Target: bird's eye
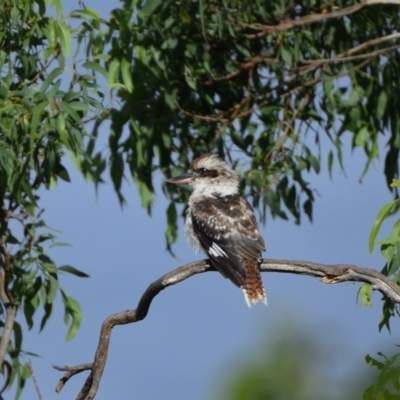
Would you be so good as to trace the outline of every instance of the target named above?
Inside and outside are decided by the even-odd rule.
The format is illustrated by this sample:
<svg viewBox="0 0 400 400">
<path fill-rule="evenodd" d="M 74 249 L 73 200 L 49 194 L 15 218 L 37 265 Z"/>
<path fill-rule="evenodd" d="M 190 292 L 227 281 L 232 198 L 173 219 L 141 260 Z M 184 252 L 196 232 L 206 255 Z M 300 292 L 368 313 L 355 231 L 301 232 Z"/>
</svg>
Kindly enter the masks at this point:
<svg viewBox="0 0 400 400">
<path fill-rule="evenodd" d="M 200 174 L 203 174 L 207 172 L 209 170 L 206 168 L 199 168 L 198 170 Z"/>
</svg>

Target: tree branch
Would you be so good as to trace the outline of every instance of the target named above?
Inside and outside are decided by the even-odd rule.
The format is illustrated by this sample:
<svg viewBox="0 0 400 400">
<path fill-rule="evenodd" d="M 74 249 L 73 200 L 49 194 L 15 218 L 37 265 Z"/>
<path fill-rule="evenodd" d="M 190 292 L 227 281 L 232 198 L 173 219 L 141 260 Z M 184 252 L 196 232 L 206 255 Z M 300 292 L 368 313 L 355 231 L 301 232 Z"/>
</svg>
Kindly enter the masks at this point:
<svg viewBox="0 0 400 400">
<path fill-rule="evenodd" d="M 43 74 L 55 59 L 60 55 L 61 51 L 61 45 L 59 44 L 57 44 L 53 54 L 52 56 L 45 65 L 43 65 L 41 70 L 33 77 L 29 83 L 30 84 L 32 84 L 36 82 Z"/>
<path fill-rule="evenodd" d="M 181 282 L 192 276 L 202 273 L 215 270 L 210 264 L 208 260 L 201 260 L 183 266 L 164 275 L 149 285 L 139 301 L 137 308 L 133 310 L 129 310 L 114 314 L 106 318 L 101 327 L 100 337 L 93 364 L 83 364 L 73 367 L 64 367 L 52 366 L 58 370 L 67 372 L 57 385 L 56 389 L 58 393 L 70 377 L 85 370 L 90 370 L 91 372 L 76 400 L 93 400 L 97 392 L 101 377 L 106 363 L 112 328 L 117 325 L 122 325 L 140 321 L 146 317 L 153 299 L 164 289 Z M 400 303 L 400 287 L 385 276 L 375 270 L 347 264 L 326 265 L 303 261 L 296 261 L 265 259 L 261 262 L 260 268 L 261 272 L 275 272 L 301 274 L 321 278 L 321 282 L 331 284 L 350 281 L 371 283 L 373 289 L 377 290 L 394 303 Z"/>
<path fill-rule="evenodd" d="M 30 358 L 27 364 L 31 374 L 35 388 L 36 392 L 38 396 L 38 400 L 43 400 L 43 398 L 34 372 L 32 364 Z"/>
<path fill-rule="evenodd" d="M 251 39 L 256 39 L 265 36 L 274 31 L 279 32 L 289 30 L 293 28 L 328 20 L 331 19 L 337 19 L 351 15 L 366 7 L 382 4 L 383 5 L 395 5 L 400 6 L 400 0 L 365 0 L 358 4 L 354 5 L 330 12 L 322 12 L 318 14 L 306 15 L 296 19 L 292 19 L 282 20 L 278 25 L 271 25 L 256 23 L 250 24 L 240 20 L 230 17 L 230 20 L 236 23 L 242 27 L 256 31 L 260 31 L 258 33 L 245 35 L 246 38 Z"/>
<path fill-rule="evenodd" d="M 82 364 L 77 366 L 71 367 L 67 366 L 63 367 L 58 367 L 60 366 L 53 365 L 53 368 L 60 371 L 66 371 L 62 379 L 60 379 L 55 389 L 56 393 L 59 393 L 62 389 L 67 381 L 73 376 L 77 374 L 86 370 L 91 370 L 93 367 L 93 363 L 85 363 L 87 364 Z M 89 375 L 90 379 L 91 379 L 92 374 Z"/>
</svg>

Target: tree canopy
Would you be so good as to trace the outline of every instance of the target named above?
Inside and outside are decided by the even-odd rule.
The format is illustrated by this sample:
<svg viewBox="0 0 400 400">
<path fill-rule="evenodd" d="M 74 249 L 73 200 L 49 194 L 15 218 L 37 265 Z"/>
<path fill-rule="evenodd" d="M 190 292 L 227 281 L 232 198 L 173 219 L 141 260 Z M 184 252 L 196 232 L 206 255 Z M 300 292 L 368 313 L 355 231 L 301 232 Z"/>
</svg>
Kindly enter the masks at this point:
<svg viewBox="0 0 400 400">
<path fill-rule="evenodd" d="M 268 215 L 300 222 L 304 215 L 312 219 L 315 193 L 308 181 L 308 171 L 319 172 L 323 162 L 331 172 L 335 162 L 345 171 L 342 154 L 346 136 L 350 136 L 352 149 L 362 148 L 365 154 L 364 176 L 378 157 L 385 159 L 382 175 L 396 199 L 398 194 L 400 134 L 399 88 L 400 84 L 400 34 L 399 1 L 368 0 L 360 3 L 345 1 L 313 1 L 305 5 L 291 2 L 237 1 L 124 1 L 104 20 L 97 11 L 82 4 L 68 15 L 64 15 L 61 0 L 5 0 L 0 7 L 0 280 L 3 314 L 1 318 L 0 365 L 7 354 L 12 368 L 11 384 L 17 381 L 19 396 L 29 372 L 29 365 L 21 363 L 23 330 L 33 326 L 33 316 L 42 308 L 41 330 L 52 314 L 54 297 L 60 292 L 68 325 L 67 339 L 71 339 L 79 328 L 81 317 L 80 305 L 59 285 L 59 275 L 65 273 L 86 277 L 85 273 L 69 265 L 57 266 L 47 253 L 46 246 L 55 245 L 55 234 L 46 226 L 40 200 L 41 190 L 54 188 L 59 179 L 70 181 L 64 158 L 69 156 L 80 173 L 98 187 L 109 173 L 120 203 L 124 205 L 123 183 L 131 178 L 137 187 L 144 208 L 150 213 L 155 197 L 157 173 L 169 177 L 185 170 L 193 158 L 207 151 L 214 151 L 229 160 L 241 173 L 243 191 L 251 200 L 265 222 Z M 178 204 L 186 202 L 189 190 L 163 185 L 162 190 L 170 204 L 166 212 L 166 245 L 170 251 L 177 238 Z M 383 273 L 398 283 L 398 238 L 400 226 L 397 222 L 390 237 L 381 243 L 386 262 Z M 382 208 L 371 233 L 370 249 L 374 246 L 382 220 L 399 209 L 395 200 Z M 397 307 L 386 297 L 381 325 L 388 327 Z M 101 127 L 110 123 L 107 149 L 101 148 Z M 362 300 L 368 303 L 372 287 L 367 285 L 360 290 Z M 24 313 L 26 327 L 15 321 L 16 312 Z M 328 154 L 321 151 L 321 142 L 330 142 Z"/>
</svg>

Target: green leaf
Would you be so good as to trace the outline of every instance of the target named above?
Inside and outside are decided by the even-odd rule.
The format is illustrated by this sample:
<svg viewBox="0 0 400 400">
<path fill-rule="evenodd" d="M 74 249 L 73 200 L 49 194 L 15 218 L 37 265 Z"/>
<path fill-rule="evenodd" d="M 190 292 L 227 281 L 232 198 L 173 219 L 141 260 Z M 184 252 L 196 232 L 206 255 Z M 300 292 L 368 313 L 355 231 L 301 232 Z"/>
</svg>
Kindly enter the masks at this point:
<svg viewBox="0 0 400 400">
<path fill-rule="evenodd" d="M 367 307 L 372 307 L 371 299 L 372 293 L 372 288 L 370 284 L 364 283 L 360 288 L 357 295 L 357 298 L 362 301 L 363 305 Z"/>
<path fill-rule="evenodd" d="M 51 315 L 53 310 L 53 303 L 51 303 L 45 302 L 43 305 L 44 310 L 44 314 L 41 320 L 39 331 L 42 331 L 50 318 Z"/>
<path fill-rule="evenodd" d="M 374 222 L 370 233 L 369 240 L 369 252 L 372 253 L 374 248 L 376 238 L 383 222 L 390 213 L 392 209 L 396 202 L 397 201 L 393 201 L 388 203 L 383 206 L 379 212 L 377 217 Z"/>
<path fill-rule="evenodd" d="M 118 85 L 117 84 L 118 74 L 120 70 L 120 63 L 118 60 L 114 59 L 109 63 L 108 68 L 108 84 L 110 89 Z"/>
<path fill-rule="evenodd" d="M 70 178 L 67 170 L 62 164 L 58 164 L 56 168 L 56 175 L 59 177 L 63 180 L 67 182 L 71 182 L 71 180 Z"/>
<path fill-rule="evenodd" d="M 145 183 L 141 181 L 137 180 L 135 180 L 136 184 L 138 188 L 141 200 L 141 206 L 149 211 L 154 201 L 154 195 Z"/>
<path fill-rule="evenodd" d="M 143 6 L 139 9 L 141 15 L 146 16 L 150 16 L 163 2 L 163 0 L 148 0 L 146 1 L 145 1 Z"/>
<path fill-rule="evenodd" d="M 204 8 L 204 4 L 203 0 L 200 0 L 199 3 L 199 12 L 201 27 L 202 34 L 205 39 L 206 37 L 205 23 Z"/>
<path fill-rule="evenodd" d="M 105 79 L 108 80 L 108 72 L 99 64 L 95 62 L 91 61 L 88 61 L 84 63 L 83 62 L 82 67 L 85 68 L 90 69 L 99 73 L 104 76 Z"/>
<path fill-rule="evenodd" d="M 17 322 L 15 320 L 13 325 L 14 341 L 14 347 L 17 348 L 21 348 L 22 346 L 22 339 L 23 337 L 21 325 Z"/>
<path fill-rule="evenodd" d="M 319 161 L 315 156 L 311 155 L 307 157 L 309 158 L 308 159 L 315 172 L 318 174 L 320 171 L 320 165 Z"/>
<path fill-rule="evenodd" d="M 331 180 L 332 178 L 332 172 L 334 157 L 334 155 L 331 149 L 328 154 L 328 170 L 330 178 Z"/>
<path fill-rule="evenodd" d="M 384 363 L 380 362 L 377 360 L 373 358 L 369 355 L 366 355 L 365 359 L 366 361 L 369 365 L 377 367 L 380 371 L 381 370 L 384 368 Z"/>
<path fill-rule="evenodd" d="M 383 303 L 383 313 L 381 317 L 381 319 L 379 323 L 379 331 L 381 331 L 383 327 L 386 327 L 389 332 L 390 332 L 390 320 L 395 314 L 394 305 L 391 301 L 385 300 Z"/>
<path fill-rule="evenodd" d="M 96 20 L 101 20 L 101 17 L 99 13 L 95 10 L 86 6 L 86 5 L 82 3 L 83 9 L 79 10 L 75 10 L 71 12 L 71 16 L 74 17 L 81 17 L 88 18 Z"/>
<path fill-rule="evenodd" d="M 39 297 L 36 293 L 32 298 L 24 300 L 24 314 L 26 322 L 28 326 L 28 330 L 32 328 L 34 324 L 33 317 L 38 307 L 39 303 Z"/>
<path fill-rule="evenodd" d="M 57 20 L 56 27 L 56 31 L 58 36 L 60 40 L 64 55 L 67 56 L 71 54 L 72 45 L 71 44 L 71 33 L 70 29 L 64 22 L 58 21 Z"/>
<path fill-rule="evenodd" d="M 63 73 L 64 69 L 59 67 L 56 67 L 58 68 L 53 69 L 47 76 L 40 88 L 40 92 L 44 94 L 47 90 L 50 85 L 54 80 L 56 78 Z"/>
<path fill-rule="evenodd" d="M 126 58 L 123 58 L 121 62 L 121 70 L 123 81 L 124 84 L 128 92 L 132 92 L 133 90 L 133 86 L 131 69 L 131 65 Z"/>
<path fill-rule="evenodd" d="M 392 187 L 400 187 L 400 181 L 396 179 L 393 179 L 391 184 L 389 185 Z"/>
<path fill-rule="evenodd" d="M 376 113 L 376 117 L 378 120 L 382 118 L 386 109 L 387 104 L 388 100 L 388 96 L 386 92 L 383 90 L 379 95 L 378 97 Z"/>
<path fill-rule="evenodd" d="M 72 297 L 66 296 L 64 300 L 65 300 L 64 304 L 66 305 L 65 312 L 69 314 L 71 318 L 71 320 L 66 336 L 65 341 L 69 341 L 75 337 L 79 329 L 81 323 L 82 315 L 82 311 L 80 306 L 78 302 L 74 299 Z"/>
<path fill-rule="evenodd" d="M 62 8 L 62 4 L 61 0 L 47 0 L 46 2 L 50 4 L 55 8 L 58 20 L 59 19 L 61 19 L 63 15 Z"/>
<path fill-rule="evenodd" d="M 66 128 L 66 125 L 65 116 L 63 113 L 59 113 L 56 119 L 56 124 L 57 130 L 60 136 L 60 139 L 64 145 L 66 145 L 69 149 L 70 145 L 68 139 Z"/>
<path fill-rule="evenodd" d="M 60 270 L 58 271 L 62 271 L 84 278 L 89 277 L 89 275 L 79 270 L 72 266 L 68 265 L 64 265 L 56 269 Z"/>
<path fill-rule="evenodd" d="M 42 120 L 42 113 L 47 103 L 45 100 L 44 102 L 40 103 L 36 106 L 35 106 L 33 110 L 31 123 L 30 132 L 30 138 L 31 142 L 30 151 L 33 152 L 33 149 L 34 139 L 36 135 L 37 131 L 37 129 Z"/>
<path fill-rule="evenodd" d="M 286 48 L 282 47 L 281 50 L 281 54 L 282 58 L 289 66 L 292 65 L 293 60 L 293 56 L 292 52 L 288 51 Z"/>
<path fill-rule="evenodd" d="M 64 101 L 62 101 L 60 105 L 61 108 L 65 113 L 70 115 L 76 122 L 80 124 L 81 122 L 81 118 L 77 112 L 71 106 L 71 105 Z"/>
<path fill-rule="evenodd" d="M 59 286 L 58 280 L 56 279 L 51 275 L 49 275 L 48 284 L 47 297 L 46 302 L 50 304 L 54 302 Z"/>
</svg>

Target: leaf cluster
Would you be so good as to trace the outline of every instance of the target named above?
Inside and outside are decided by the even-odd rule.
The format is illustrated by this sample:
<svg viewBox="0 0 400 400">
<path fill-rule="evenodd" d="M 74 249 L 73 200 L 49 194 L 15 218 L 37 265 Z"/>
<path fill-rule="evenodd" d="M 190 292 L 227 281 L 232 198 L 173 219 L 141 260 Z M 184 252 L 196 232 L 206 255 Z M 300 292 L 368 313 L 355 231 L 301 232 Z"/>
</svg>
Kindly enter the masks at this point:
<svg viewBox="0 0 400 400">
<path fill-rule="evenodd" d="M 385 220 L 394 215 L 400 210 L 399 198 L 382 206 L 373 224 L 370 235 L 369 242 L 369 249 L 371 253 L 374 249 L 375 243 L 380 244 L 380 248 L 381 254 L 386 261 L 381 273 L 390 278 L 397 284 L 400 284 L 400 218 L 395 222 L 389 235 L 386 239 L 380 240 L 376 240 L 382 226 Z M 390 332 L 390 319 L 399 313 L 398 305 L 393 303 L 388 299 L 383 298 L 383 312 L 379 327 L 380 331 L 385 326 Z M 372 288 L 370 284 L 364 284 L 358 292 L 358 296 L 364 305 L 368 306 L 372 306 L 371 300 Z M 391 185 L 396 188 L 400 188 L 400 181 L 394 179 Z"/>
<path fill-rule="evenodd" d="M 0 8 L 0 266 L 5 273 L 4 290 L 11 303 L 2 300 L 6 318 L 8 306 L 22 310 L 28 328 L 32 328 L 37 310 L 43 309 L 40 330 L 44 327 L 52 312 L 54 300 L 59 292 L 63 302 L 69 339 L 76 333 L 81 315 L 79 306 L 59 284 L 59 274 L 63 272 L 86 276 L 70 266 L 57 267 L 44 248 L 56 239 L 41 215 L 40 190 L 54 187 L 60 179 L 70 181 L 64 155 L 69 155 L 80 173 L 96 185 L 102 183 L 107 166 L 121 205 L 125 202 L 122 191 L 124 179 L 130 174 L 138 190 L 144 207 L 150 212 L 156 193 L 154 182 L 158 173 L 170 177 L 182 172 L 193 158 L 207 151 L 217 152 L 233 164 L 241 174 L 243 192 L 249 195 L 264 221 L 268 214 L 300 223 L 305 214 L 311 220 L 315 193 L 308 181 L 309 173 L 319 173 L 324 163 L 331 175 L 336 162 L 343 170 L 342 152 L 347 136 L 353 149 L 360 149 L 365 153 L 364 175 L 378 155 L 385 157 L 384 175 L 388 184 L 399 177 L 398 160 L 400 145 L 399 91 L 400 81 L 400 21 L 398 8 L 390 4 L 352 3 L 345 1 L 316 0 L 303 5 L 285 0 L 279 2 L 219 0 L 200 0 L 196 1 L 126 0 L 104 21 L 96 11 L 83 5 L 64 19 L 60 0 L 4 0 Z M 177 203 L 185 203 L 190 192 L 186 189 L 163 185 L 162 189 L 168 199 L 166 240 L 168 249 L 177 238 Z M 9 352 L 20 388 L 29 374 L 22 362 L 22 327 L 14 322 L 14 337 L 9 342 Z M 394 279 L 398 279 L 398 225 L 392 236 L 381 245 L 387 261 L 384 271 Z M 100 148 L 100 127 L 105 120 L 110 122 L 107 152 Z M 388 326 L 395 309 L 385 302 L 382 326 Z M 397 203 L 382 211 L 374 228 L 373 243 L 380 223 Z M 389 138 L 384 155 L 380 146 L 383 135 Z M 330 145 L 326 161 L 322 157 L 322 144 Z M 364 287 L 363 300 L 368 299 L 370 288 Z M 54 7 L 55 14 L 48 11 L 48 3 Z M 397 195 L 396 185 L 390 189 Z"/>
<path fill-rule="evenodd" d="M 359 148 L 366 154 L 362 177 L 381 152 L 379 145 L 381 135 L 389 135 L 384 174 L 388 183 L 398 176 L 399 135 L 400 123 L 398 110 L 399 62 L 399 38 L 400 20 L 397 7 L 385 4 L 353 5 L 347 2 L 314 1 L 305 5 L 284 0 L 280 2 L 203 0 L 187 2 L 148 0 L 144 2 L 124 1 L 122 7 L 114 9 L 106 29 L 97 35 L 93 43 L 103 39 L 110 58 L 104 63 L 110 89 L 114 90 L 120 106 L 111 111 L 111 131 L 109 139 L 111 177 L 122 204 L 122 181 L 129 172 L 138 188 L 143 205 L 150 212 L 155 196 L 153 180 L 157 170 L 167 177 L 184 171 L 193 158 L 207 151 L 217 152 L 239 167 L 242 177 L 243 190 L 251 196 L 264 221 L 268 210 L 273 217 L 291 218 L 298 224 L 305 213 L 311 220 L 315 193 L 307 181 L 309 172 L 319 173 L 323 161 L 331 174 L 335 161 L 343 168 L 342 152 L 346 136 L 350 137 L 352 149 Z M 177 240 L 175 203 L 187 201 L 187 189 L 163 186 L 164 193 L 171 201 L 167 211 L 167 246 Z M 331 143 L 326 161 L 321 159 L 321 143 Z"/>
<path fill-rule="evenodd" d="M 399 360 L 400 354 L 397 354 L 391 357 L 387 357 L 382 353 L 378 352 L 379 360 L 374 358 L 369 355 L 366 356 L 366 362 L 379 370 L 379 374 L 377 382 L 366 389 L 363 394 L 363 400 L 381 400 L 379 399 L 395 400 L 399 398 L 400 394 L 400 369 Z"/>
<path fill-rule="evenodd" d="M 26 378 L 30 376 L 29 368 L 22 360 L 27 353 L 23 349 L 23 328 L 32 329 L 39 310 L 43 310 L 38 329 L 43 329 L 52 314 L 56 297 L 60 295 L 64 309 L 64 321 L 68 326 L 66 340 L 70 340 L 78 330 L 82 315 L 79 303 L 69 296 L 58 280 L 60 275 L 67 273 L 82 277 L 88 276 L 71 266 L 57 266 L 47 253 L 47 247 L 58 245 L 54 231 L 47 226 L 40 205 L 40 191 L 54 187 L 59 179 L 70 182 L 69 174 L 64 164 L 65 154 L 69 154 L 83 175 L 97 183 L 101 182 L 101 175 L 105 168 L 104 160 L 86 147 L 93 146 L 93 137 L 85 130 L 85 119 L 100 118 L 106 111 L 102 104 L 104 93 L 99 90 L 96 74 L 98 70 L 91 58 L 80 64 L 72 59 L 72 68 L 68 64 L 75 36 L 80 36 L 82 27 L 72 28 L 63 18 L 60 1 L 53 1 L 56 13 L 55 17 L 50 17 L 44 1 L 3 1 L 0 7 L 0 262 L 3 279 L 1 281 L 1 307 L 0 325 L 3 331 L 0 346 L 5 348 L 13 371 L 10 383 L 17 381 L 17 398 L 21 393 Z M 12 309 L 22 313 L 24 323 L 7 319 Z M 12 323 L 12 337 L 6 334 L 6 323 Z M 2 365 L 5 354 L 0 354 Z"/>
</svg>

